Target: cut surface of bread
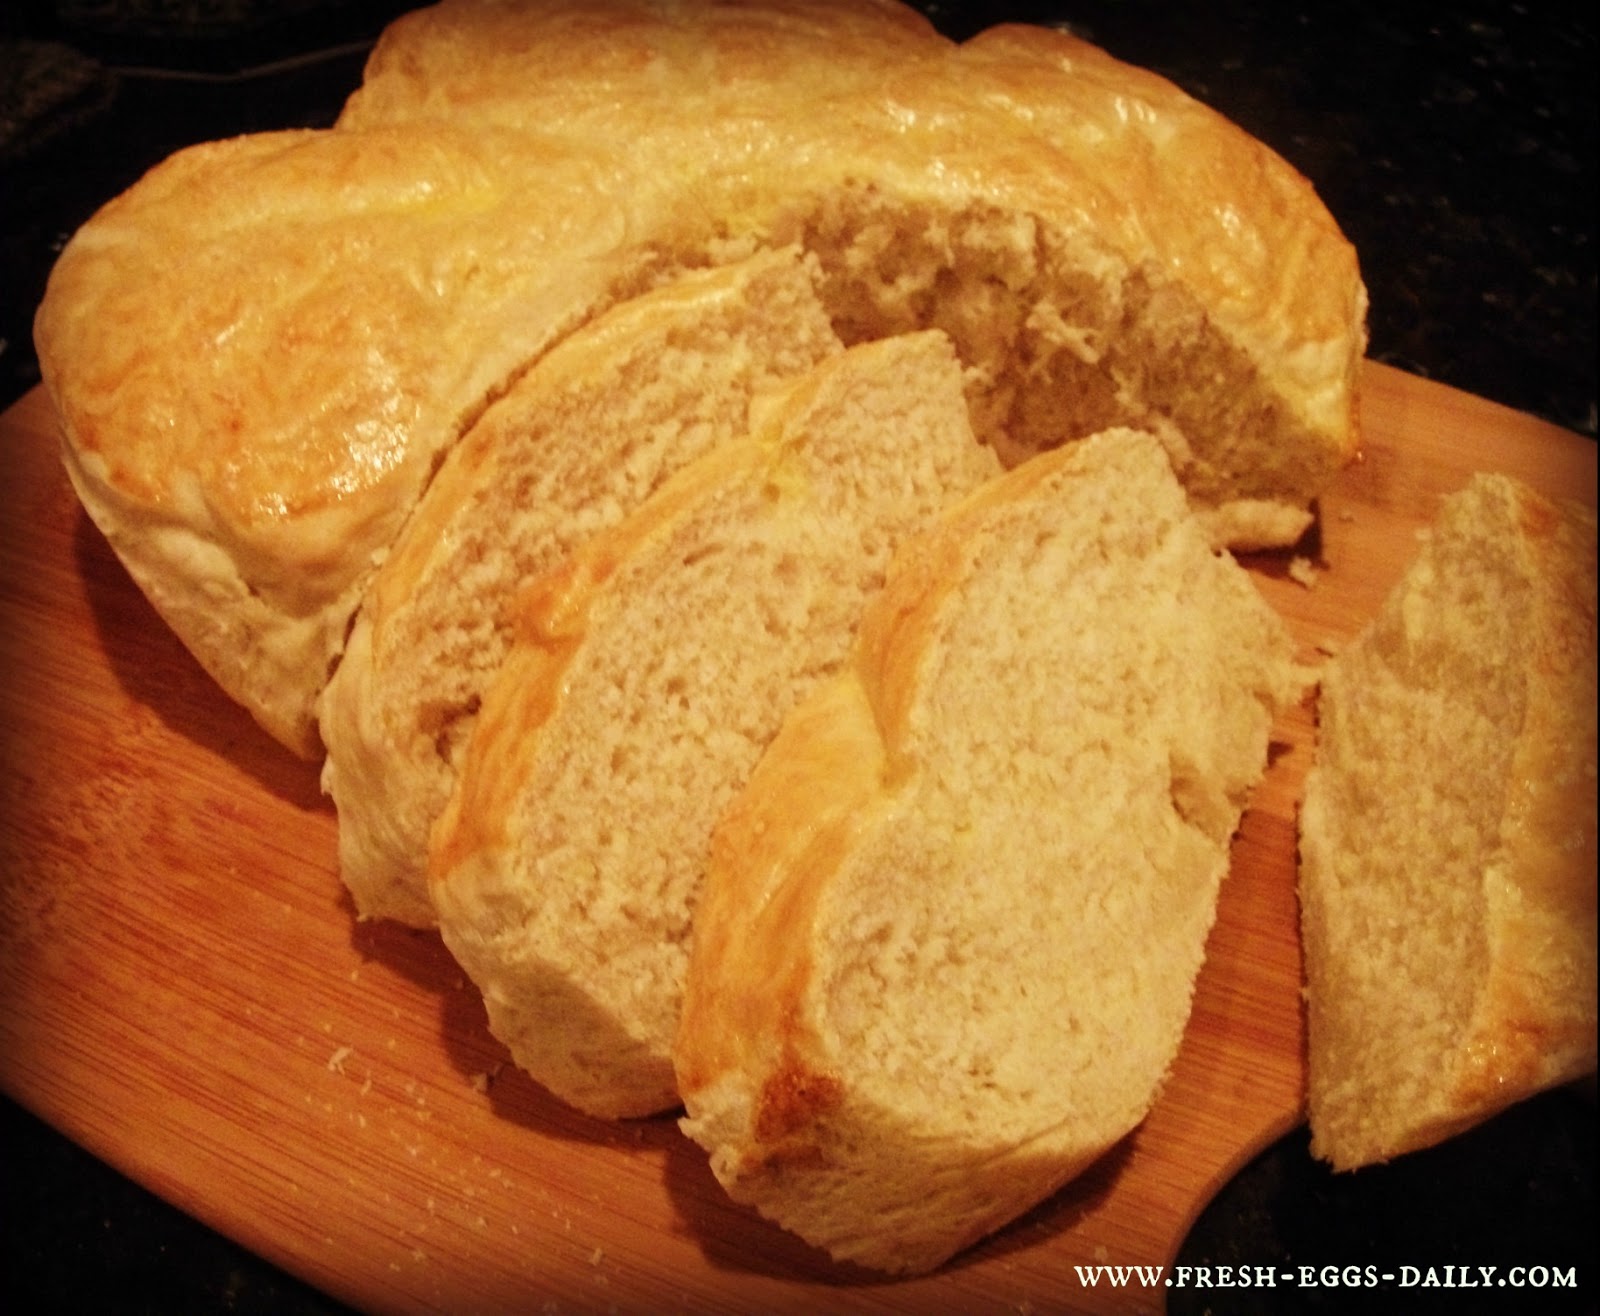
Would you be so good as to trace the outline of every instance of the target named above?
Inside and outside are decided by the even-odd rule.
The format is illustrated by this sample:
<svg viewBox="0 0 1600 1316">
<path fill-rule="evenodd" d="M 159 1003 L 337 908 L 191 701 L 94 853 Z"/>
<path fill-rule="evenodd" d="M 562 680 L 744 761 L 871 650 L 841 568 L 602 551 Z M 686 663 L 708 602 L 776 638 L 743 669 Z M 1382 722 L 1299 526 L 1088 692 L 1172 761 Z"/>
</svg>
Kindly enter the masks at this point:
<svg viewBox="0 0 1600 1316">
<path fill-rule="evenodd" d="M 1120 429 L 1035 458 L 973 495 L 899 550 L 884 591 L 869 605 L 851 665 L 793 713 L 717 829 L 697 920 L 676 1061 L 689 1135 L 710 1151 L 713 1170 L 732 1195 L 839 1258 L 893 1272 L 923 1272 L 1028 1209 L 1107 1150 L 1146 1115 L 1179 1046 L 1230 846 L 1247 794 L 1264 769 L 1271 720 L 1303 687 L 1287 633 L 1238 564 L 1212 551 L 1154 437 Z"/>
<path fill-rule="evenodd" d="M 1005 27 L 955 45 L 910 9 L 876 0 L 715 5 L 646 0 L 450 0 L 394 25 L 336 128 L 221 141 L 174 157 L 96 215 L 62 251 L 35 324 L 39 357 L 79 494 L 140 586 L 204 665 L 272 734 L 307 756 L 319 752 L 314 706 L 368 582 L 445 454 L 480 412 L 567 332 L 665 277 L 799 242 L 821 261 L 823 303 L 847 343 L 931 327 L 949 333 L 963 362 L 975 428 L 1007 461 L 1116 423 L 1155 430 L 1218 543 L 1291 543 L 1308 524 L 1310 500 L 1356 450 L 1355 374 L 1364 350 L 1365 295 L 1353 251 L 1304 179 L 1270 151 L 1166 82 L 1048 28 Z"/>
<path fill-rule="evenodd" d="M 454 792 L 434 831 L 429 870 L 441 934 L 485 998 L 492 1029 L 523 1068 L 568 1102 L 598 1116 L 645 1115 L 678 1102 L 671 1057 L 691 925 L 711 829 L 793 704 L 844 660 L 867 596 L 880 585 L 892 548 L 911 528 L 997 471 L 996 458 L 971 435 L 956 360 L 944 335 L 926 332 L 863 345 L 824 362 L 758 407 L 751 437 L 722 445 L 678 474 L 631 516 L 578 551 L 566 567 L 532 586 L 511 652 L 484 699 Z"/>
<path fill-rule="evenodd" d="M 1309 1107 L 1313 1153 L 1345 1170 L 1438 1143 L 1534 1092 L 1594 1070 L 1596 1059 L 1596 534 L 1593 511 L 1544 498 L 1507 477 L 1480 475 L 1445 503 L 1419 556 L 1363 635 L 1328 664 L 1321 681 L 1317 762 L 1308 777 L 1300 817 L 1300 890 L 1308 1008 Z"/>
<path fill-rule="evenodd" d="M 341 874 L 360 913 L 426 926 L 435 922 L 426 878 L 429 829 L 444 807 L 483 695 L 511 642 L 513 600 L 528 580 L 557 569 L 576 547 L 638 506 L 671 474 L 722 441 L 747 436 L 752 398 L 841 349 L 814 294 L 812 267 L 792 248 L 686 277 L 620 305 L 560 343 L 487 410 L 452 451 L 370 588 L 338 668 L 318 704 L 318 720 L 327 754 L 322 781 L 338 808 Z"/>
</svg>

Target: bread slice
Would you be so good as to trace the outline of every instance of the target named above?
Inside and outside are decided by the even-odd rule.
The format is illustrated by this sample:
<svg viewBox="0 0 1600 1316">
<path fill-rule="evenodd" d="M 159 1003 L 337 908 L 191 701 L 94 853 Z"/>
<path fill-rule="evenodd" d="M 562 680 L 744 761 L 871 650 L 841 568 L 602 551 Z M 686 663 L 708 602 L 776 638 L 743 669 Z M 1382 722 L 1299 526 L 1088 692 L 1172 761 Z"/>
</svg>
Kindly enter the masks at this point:
<svg viewBox="0 0 1600 1316">
<path fill-rule="evenodd" d="M 1479 475 L 1443 505 L 1429 539 L 1368 630 L 1329 664 L 1322 678 L 1318 759 L 1307 780 L 1300 816 L 1300 889 L 1308 1006 L 1309 1106 L 1313 1153 L 1343 1170 L 1440 1142 L 1538 1090 L 1593 1070 L 1596 1062 L 1596 525 L 1592 510 L 1546 499 L 1505 476 Z"/>
<path fill-rule="evenodd" d="M 456 789 L 432 838 L 433 892 L 443 938 L 484 995 L 492 1028 L 523 1068 L 573 1105 L 600 1116 L 644 1115 L 678 1104 L 671 1059 L 691 924 L 712 826 L 796 701 L 844 660 L 866 599 L 880 584 L 895 542 L 951 499 L 997 473 L 997 460 L 971 435 L 955 356 L 943 334 L 921 333 L 864 345 L 823 363 L 765 406 L 750 438 L 724 445 L 680 473 L 626 522 L 598 538 L 532 591 L 517 642 L 484 700 Z"/>
<path fill-rule="evenodd" d="M 794 712 L 717 830 L 699 912 L 676 1059 L 689 1136 L 710 1150 L 713 1171 L 732 1195 L 839 1258 L 892 1272 L 923 1272 L 1022 1212 L 1084 1169 L 1144 1118 L 1178 1049 L 1236 823 L 1265 762 L 1270 723 L 1304 686 L 1285 629 L 1234 561 L 1211 551 L 1154 437 L 1118 429 L 1036 458 L 971 497 L 903 548 L 863 624 L 853 664 Z"/>
<path fill-rule="evenodd" d="M 318 704 L 319 726 L 328 752 L 321 781 L 338 808 L 341 873 L 359 913 L 430 927 L 434 919 L 426 878 L 428 832 L 445 805 L 484 692 L 511 643 L 511 600 L 528 579 L 556 569 L 577 546 L 639 505 L 671 474 L 717 444 L 747 434 L 750 403 L 759 392 L 841 350 L 814 293 L 812 264 L 791 248 L 685 278 L 619 306 L 560 344 L 484 414 L 450 455 L 366 596 L 341 662 Z"/>
</svg>

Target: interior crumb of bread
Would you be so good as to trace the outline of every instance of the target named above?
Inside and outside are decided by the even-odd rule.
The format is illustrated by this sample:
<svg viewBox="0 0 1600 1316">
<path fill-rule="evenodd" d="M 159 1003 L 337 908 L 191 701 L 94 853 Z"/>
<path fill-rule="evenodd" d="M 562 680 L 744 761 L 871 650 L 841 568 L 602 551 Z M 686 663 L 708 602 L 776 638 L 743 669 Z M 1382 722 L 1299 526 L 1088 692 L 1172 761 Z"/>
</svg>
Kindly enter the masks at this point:
<svg viewBox="0 0 1600 1316">
<path fill-rule="evenodd" d="M 1336 445 L 1309 432 L 1238 348 L 1228 343 L 1181 284 L 1153 269 L 1132 267 L 1080 234 L 1002 205 L 950 208 L 863 184 L 821 192 L 783 218 L 775 232 L 800 241 L 819 258 L 826 274 L 821 293 L 845 342 L 856 342 L 917 328 L 936 327 L 948 332 L 968 370 L 968 396 L 976 430 L 1010 465 L 1034 452 L 1122 423 L 1158 432 L 1191 497 L 1204 506 L 1236 500 L 1310 501 L 1337 465 Z"/>
<path fill-rule="evenodd" d="M 803 372 L 823 354 L 813 307 L 801 301 L 802 284 L 769 275 L 752 280 L 749 299 L 709 305 L 674 325 L 664 338 L 615 336 L 619 348 L 604 370 L 570 376 L 559 389 L 539 391 L 536 408 L 521 407 L 515 390 L 478 422 L 494 430 L 484 455 L 495 463 L 495 479 L 475 488 L 470 512 L 452 522 L 454 545 L 420 584 L 383 637 L 389 671 L 413 687 L 394 692 L 393 707 L 416 710 L 416 730 L 445 762 L 455 765 L 473 724 L 480 692 L 509 647 L 517 585 L 557 568 L 577 547 L 639 506 L 670 474 L 716 444 L 745 432 L 752 389 Z"/>
<path fill-rule="evenodd" d="M 1240 801 L 1259 774 L 1281 654 L 1264 608 L 1235 569 L 1207 554 L 1193 525 L 1177 523 L 1176 488 L 1161 489 L 1131 470 L 1121 486 L 1113 473 L 1047 520 L 1026 509 L 990 521 L 971 550 L 975 577 L 926 659 L 926 694 L 899 750 L 919 765 L 916 784 L 829 889 L 822 964 L 832 1060 L 861 1096 L 930 1135 L 1010 1147 L 1046 1134 L 1085 1148 L 1117 1136 L 1140 1118 L 1177 1048 Z M 1137 616 L 1139 625 L 1093 621 Z"/>
<path fill-rule="evenodd" d="M 698 497 L 692 510 L 623 561 L 591 605 L 581 657 L 564 672 L 561 702 L 567 713 L 545 723 L 513 827 L 527 918 L 503 934 L 508 963 L 539 959 L 546 971 L 578 981 L 619 1029 L 651 1043 L 667 1073 L 682 991 L 691 921 L 713 825 L 795 703 L 844 659 L 867 596 L 880 585 L 894 543 L 912 526 L 993 470 L 966 423 L 956 371 L 930 335 L 915 353 L 890 344 L 877 365 L 803 378 L 772 422 L 785 441 L 750 440 L 777 454 Z M 549 1033 L 531 1038 L 521 1060 L 535 1075 L 547 1074 L 571 1040 Z"/>
<path fill-rule="evenodd" d="M 1346 650 L 1324 678 L 1318 774 L 1321 798 L 1309 808 L 1318 863 L 1309 873 L 1305 925 L 1314 1014 L 1313 1084 L 1322 1138 L 1347 1148 L 1389 1147 L 1436 1103 L 1448 1076 L 1440 1069 L 1460 1047 L 1488 969 L 1483 880 L 1496 861 L 1508 774 L 1527 705 L 1522 656 L 1525 584 L 1506 507 L 1491 501 L 1455 508 L 1361 642 Z"/>
</svg>

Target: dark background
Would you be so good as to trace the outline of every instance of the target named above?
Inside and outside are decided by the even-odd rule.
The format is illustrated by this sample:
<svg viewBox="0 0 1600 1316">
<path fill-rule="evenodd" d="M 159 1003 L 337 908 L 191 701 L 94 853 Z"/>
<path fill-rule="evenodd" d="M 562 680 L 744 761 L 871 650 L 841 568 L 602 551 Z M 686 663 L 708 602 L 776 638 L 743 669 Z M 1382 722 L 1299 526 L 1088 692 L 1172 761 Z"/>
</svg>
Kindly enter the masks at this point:
<svg viewBox="0 0 1600 1316">
<path fill-rule="evenodd" d="M 1002 18 L 1065 23 L 1118 56 L 1161 72 L 1274 147 L 1310 178 L 1359 250 L 1372 301 L 1370 356 L 1595 436 L 1596 425 L 1595 263 L 1596 49 L 1593 19 L 1575 8 L 1492 0 L 1434 5 L 1352 0 L 1337 5 L 1234 0 L 1196 7 L 1143 0 L 1019 3 L 924 3 L 937 24 L 957 38 Z M 181 144 L 253 130 L 328 124 L 358 81 L 366 47 L 388 17 L 408 6 L 395 0 L 24 0 L 0 13 L 0 399 L 6 406 L 38 382 L 30 325 L 54 253 L 91 211 Z M 1335 1179 L 1311 1163 L 1299 1134 L 1262 1156 L 1200 1221 L 1184 1260 L 1255 1265 L 1419 1259 L 1425 1265 L 1587 1261 L 1594 1232 L 1593 1094 L 1555 1093 L 1455 1143 L 1383 1169 Z M 0 1291 L 16 1311 L 331 1312 L 338 1306 L 175 1211 L 8 1102 L 0 1105 Z M 1172 1310 L 1231 1312 L 1385 1310 L 1379 1294 L 1215 1291 L 1173 1295 Z M 1411 1293 L 1407 1310 L 1498 1310 L 1489 1293 Z M 1538 1293 L 1538 1310 L 1595 1311 L 1595 1271 L 1581 1265 L 1578 1293 Z"/>
</svg>

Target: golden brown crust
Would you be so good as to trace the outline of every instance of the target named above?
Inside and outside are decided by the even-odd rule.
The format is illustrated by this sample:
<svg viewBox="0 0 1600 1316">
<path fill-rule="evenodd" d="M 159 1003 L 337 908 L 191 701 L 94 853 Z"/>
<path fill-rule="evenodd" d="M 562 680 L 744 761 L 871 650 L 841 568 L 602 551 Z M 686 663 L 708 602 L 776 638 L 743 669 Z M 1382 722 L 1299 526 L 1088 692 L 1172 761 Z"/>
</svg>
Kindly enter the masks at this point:
<svg viewBox="0 0 1600 1316">
<path fill-rule="evenodd" d="M 621 116 L 647 128 L 652 120 L 684 118 L 685 98 L 704 108 L 708 131 L 724 130 L 741 109 L 771 102 L 777 85 L 795 76 L 797 60 L 807 66 L 797 85 L 813 96 L 881 72 L 883 61 L 946 44 L 921 14 L 892 0 L 763 0 L 756 4 L 660 0 L 546 0 L 538 4 L 504 0 L 469 0 L 425 7 L 390 24 L 373 50 L 360 88 L 349 100 L 339 123 L 356 126 L 421 117 L 487 117 L 529 126 L 553 116 L 601 134 Z"/>
<path fill-rule="evenodd" d="M 455 114 L 522 126 L 556 123 L 598 141 L 626 140 L 650 166 L 681 170 L 690 158 L 731 229 L 765 231 L 799 190 L 855 182 L 962 206 L 981 200 L 1084 232 L 1135 271 L 1146 267 L 1186 288 L 1231 339 L 1267 366 L 1271 381 L 1334 446 L 1330 469 L 1352 456 L 1356 446 L 1355 379 L 1364 339 L 1365 298 L 1352 249 L 1303 177 L 1272 152 L 1170 83 L 1060 31 L 1012 23 L 987 30 L 959 47 L 938 36 L 916 15 L 887 4 L 720 6 L 618 4 L 600 18 L 592 6 L 555 4 L 522 11 L 491 0 L 448 0 L 409 25 L 396 25 L 377 51 L 343 121 L 360 125 Z M 716 181 L 726 165 L 738 170 L 732 191 Z M 586 42 L 603 29 L 610 44 L 597 53 Z"/>
<path fill-rule="evenodd" d="M 417 471 L 509 374 L 586 312 L 582 301 L 554 304 L 540 317 L 541 293 L 581 293 L 582 283 L 561 288 L 539 264 L 557 253 L 575 265 L 612 255 L 627 224 L 622 195 L 630 186 L 601 160 L 520 135 L 416 125 L 364 134 L 286 133 L 214 143 L 179 154 L 97 214 L 54 267 L 36 329 L 43 367 L 79 458 L 97 461 L 117 491 L 158 511 L 195 517 L 191 497 L 222 527 L 290 563 L 277 589 L 315 591 L 318 568 L 337 571 L 344 541 L 304 542 L 300 524 L 319 514 L 357 518 L 363 496 L 426 473 Z M 521 179 L 546 171 L 560 201 L 532 198 Z M 474 336 L 441 359 L 446 330 Z"/>
<path fill-rule="evenodd" d="M 794 711 L 713 834 L 707 872 L 720 875 L 702 888 L 675 1060 L 682 1090 L 702 1089 L 728 1072 L 793 1071 L 826 1074 L 825 1054 L 797 1013 L 813 968 L 808 940 L 796 932 L 810 925 L 816 905 L 859 829 L 868 824 L 871 802 L 884 798 L 885 745 L 864 687 L 857 681 L 840 681 Z M 743 984 L 746 990 L 724 991 L 728 983 Z"/>
</svg>

